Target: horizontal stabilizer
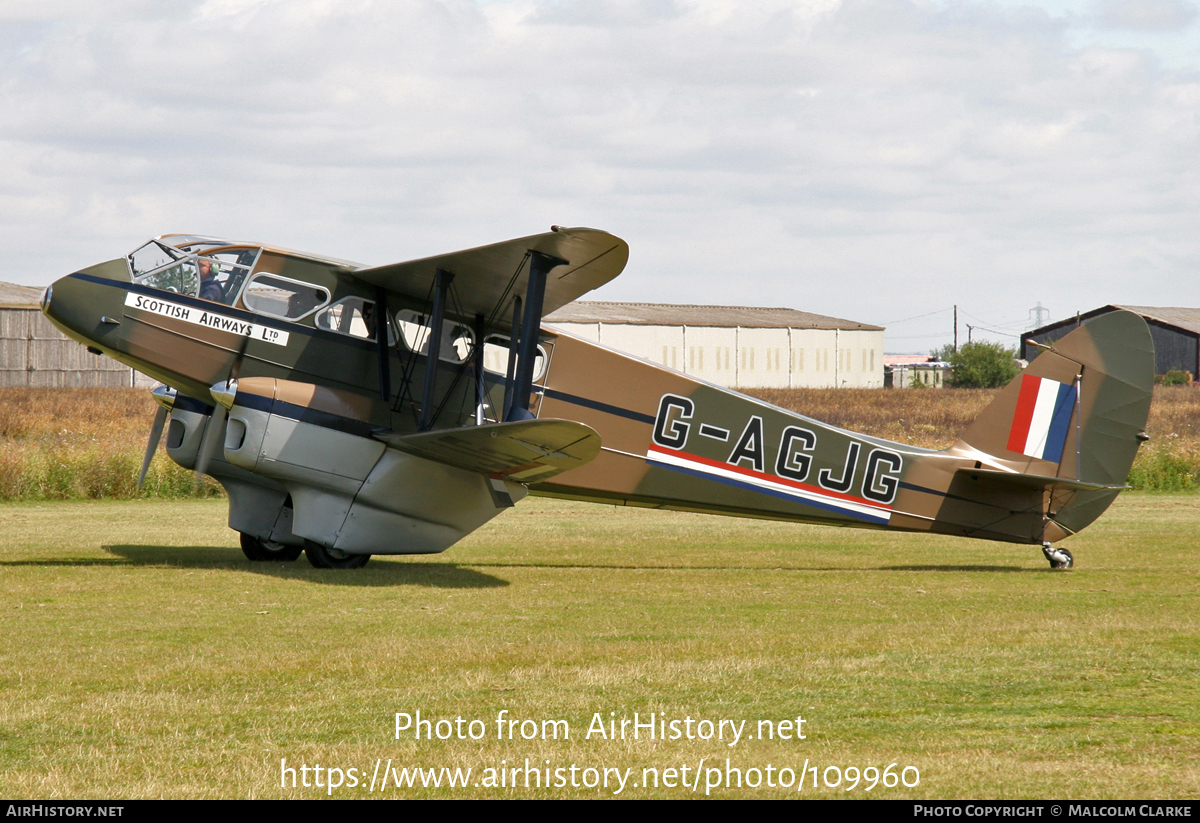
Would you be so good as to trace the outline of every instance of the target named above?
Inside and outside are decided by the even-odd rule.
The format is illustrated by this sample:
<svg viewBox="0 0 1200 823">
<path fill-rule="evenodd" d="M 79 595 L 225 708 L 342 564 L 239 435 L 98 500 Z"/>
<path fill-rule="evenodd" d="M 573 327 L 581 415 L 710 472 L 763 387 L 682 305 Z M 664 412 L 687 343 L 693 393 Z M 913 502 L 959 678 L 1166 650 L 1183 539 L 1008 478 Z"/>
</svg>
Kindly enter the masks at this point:
<svg viewBox="0 0 1200 823">
<path fill-rule="evenodd" d="M 470 471 L 502 476 L 520 483 L 540 482 L 567 470 L 579 467 L 595 458 L 600 451 L 601 437 L 587 425 L 564 420 L 540 420 L 536 419 L 456 428 L 408 435 L 380 431 L 374 437 L 402 451 Z"/>
<path fill-rule="evenodd" d="M 1015 473 L 980 469 L 959 469 L 955 474 L 966 476 L 973 480 L 984 479 L 1028 489 L 1047 489 L 1079 491 L 1121 491 L 1130 487 L 1123 485 L 1111 485 L 1083 482 L 1071 479 L 1060 477 Z"/>
<path fill-rule="evenodd" d="M 547 278 L 543 307 L 543 316 L 616 278 L 627 264 L 629 249 L 624 241 L 603 231 L 583 228 L 560 228 L 551 232 L 417 260 L 351 271 L 355 279 L 422 301 L 428 298 L 438 269 L 452 273 L 457 303 L 464 317 L 480 314 L 488 316 L 509 296 L 525 294 L 529 277 L 528 252 L 536 251 L 567 262 L 551 269 Z"/>
</svg>

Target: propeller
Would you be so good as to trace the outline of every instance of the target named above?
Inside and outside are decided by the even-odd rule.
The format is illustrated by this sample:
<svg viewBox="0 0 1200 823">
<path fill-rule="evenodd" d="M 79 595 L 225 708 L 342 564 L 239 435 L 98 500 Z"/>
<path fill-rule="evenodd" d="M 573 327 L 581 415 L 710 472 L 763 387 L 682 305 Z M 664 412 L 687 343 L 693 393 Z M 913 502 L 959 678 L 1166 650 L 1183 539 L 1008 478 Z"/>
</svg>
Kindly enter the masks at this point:
<svg viewBox="0 0 1200 823">
<path fill-rule="evenodd" d="M 175 390 L 167 386 L 163 385 L 152 390 L 152 394 L 159 405 L 152 426 L 144 457 L 138 477 L 136 486 L 137 490 L 141 490 L 150 465 L 159 444 L 169 410 L 173 407 L 176 395 Z"/>
<path fill-rule="evenodd" d="M 212 416 L 204 432 L 195 463 L 194 490 L 198 490 L 212 457 L 218 437 L 216 433 L 223 430 L 228 410 L 232 407 L 237 394 L 238 376 L 250 337 L 245 336 L 231 366 L 229 376 L 224 380 L 213 384 L 210 388 L 210 393 L 216 402 Z"/>
<path fill-rule="evenodd" d="M 195 463 L 194 488 L 198 490 L 208 467 L 217 439 L 217 432 L 223 429 L 224 424 L 227 413 L 227 408 L 224 404 L 223 394 L 231 389 L 230 404 L 232 406 L 232 396 L 236 395 L 236 378 L 225 381 L 218 381 L 210 390 L 218 402 L 214 408 L 213 413 L 204 433 Z"/>
</svg>

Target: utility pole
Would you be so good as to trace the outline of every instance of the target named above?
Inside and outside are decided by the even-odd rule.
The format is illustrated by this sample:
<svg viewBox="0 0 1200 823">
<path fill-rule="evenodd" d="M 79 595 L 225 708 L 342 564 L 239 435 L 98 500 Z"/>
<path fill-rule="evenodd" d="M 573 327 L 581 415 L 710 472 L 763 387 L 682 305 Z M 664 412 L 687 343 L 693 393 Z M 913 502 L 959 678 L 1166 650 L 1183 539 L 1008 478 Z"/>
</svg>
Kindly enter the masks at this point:
<svg viewBox="0 0 1200 823">
<path fill-rule="evenodd" d="M 968 344 L 970 344 L 972 339 L 972 335 L 973 327 L 971 324 L 965 324 L 968 329 Z"/>
<path fill-rule="evenodd" d="M 955 303 L 953 312 L 954 322 L 954 336 L 953 351 L 957 354 L 958 346 L 958 334 L 957 311 L 957 306 Z"/>
</svg>

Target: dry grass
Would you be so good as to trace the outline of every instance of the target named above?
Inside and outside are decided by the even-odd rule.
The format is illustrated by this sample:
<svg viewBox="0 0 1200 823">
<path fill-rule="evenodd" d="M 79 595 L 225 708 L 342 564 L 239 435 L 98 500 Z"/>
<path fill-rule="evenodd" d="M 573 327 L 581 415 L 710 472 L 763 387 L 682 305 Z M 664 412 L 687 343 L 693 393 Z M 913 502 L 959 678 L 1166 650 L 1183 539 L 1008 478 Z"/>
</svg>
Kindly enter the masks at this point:
<svg viewBox="0 0 1200 823">
<path fill-rule="evenodd" d="M 136 497 L 135 478 L 156 406 L 146 391 L 127 389 L 1 389 L 0 394 L 0 500 L 99 499 Z M 808 390 L 758 390 L 751 393 L 768 402 L 850 430 L 930 448 L 948 447 L 995 395 L 991 390 Z M 1200 387 L 1156 387 L 1148 430 L 1153 440 L 1139 452 L 1130 480 L 1134 488 L 1172 491 L 1200 489 Z M 170 461 L 161 450 L 152 465 L 143 496 L 178 498 L 192 495 L 191 475 Z M 219 487 L 209 482 L 204 494 L 220 495 Z"/>
<path fill-rule="evenodd" d="M 994 397 L 999 390 L 948 389 L 942 390 L 900 390 L 826 389 L 762 390 L 747 392 L 771 403 L 853 431 L 930 448 L 947 448 Z M 1140 450 L 1129 481 L 1136 490 L 1180 491 L 1200 489 L 1200 387 L 1156 386 L 1147 430 L 1152 440 Z"/>
<path fill-rule="evenodd" d="M 0 500 L 108 499 L 137 497 L 136 480 L 156 406 L 147 391 L 128 389 L 50 389 L 0 388 Z M 179 498 L 193 495 L 192 474 L 171 462 L 161 447 L 150 469 L 141 496 Z M 204 495 L 220 494 L 219 487 L 209 481 L 201 490 Z"/>
<path fill-rule="evenodd" d="M 944 448 L 950 445 L 997 393 L 993 390 L 961 389 L 931 390 L 825 389 L 757 389 L 746 392 L 773 404 L 839 427 L 870 435 L 929 448 Z"/>
</svg>

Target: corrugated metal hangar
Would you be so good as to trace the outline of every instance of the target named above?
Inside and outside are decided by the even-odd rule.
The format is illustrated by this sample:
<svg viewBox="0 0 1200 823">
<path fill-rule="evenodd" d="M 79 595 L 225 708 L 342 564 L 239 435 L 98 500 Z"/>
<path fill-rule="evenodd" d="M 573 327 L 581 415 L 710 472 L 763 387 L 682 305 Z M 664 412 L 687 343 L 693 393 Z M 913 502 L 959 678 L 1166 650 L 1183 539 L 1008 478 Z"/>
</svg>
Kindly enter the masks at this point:
<svg viewBox="0 0 1200 823">
<path fill-rule="evenodd" d="M 1050 324 L 1023 334 L 1021 338 L 1022 358 L 1032 360 L 1040 350 L 1033 342 L 1046 344 L 1055 341 L 1089 320 L 1117 310 L 1131 311 L 1142 316 L 1148 323 L 1155 348 L 1156 374 L 1164 374 L 1172 370 L 1188 371 L 1194 378 L 1200 375 L 1200 309 L 1176 307 L 1151 307 L 1112 304 L 1081 314 L 1076 317 Z"/>
<path fill-rule="evenodd" d="M 578 336 L 623 351 L 716 384 L 733 388 L 765 388 L 832 387 L 881 388 L 883 384 L 884 328 L 863 323 L 784 308 L 770 308 L 575 301 L 545 317 L 547 323 Z"/>
<path fill-rule="evenodd" d="M 792 309 L 580 301 L 564 307 L 546 317 L 545 322 L 570 333 L 672 368 L 712 383 L 733 388 L 845 387 L 880 388 L 884 383 L 884 328 Z M 0 386 L 77 387 L 151 387 L 157 382 L 109 358 L 92 354 L 51 325 L 38 308 L 42 289 L 0 282 Z"/>
<path fill-rule="evenodd" d="M 41 288 L 0 282 L 0 387 L 30 386 L 34 387 L 73 388 L 153 386 L 156 382 L 109 358 L 89 353 L 84 346 L 68 338 L 50 323 L 40 311 Z"/>
</svg>

